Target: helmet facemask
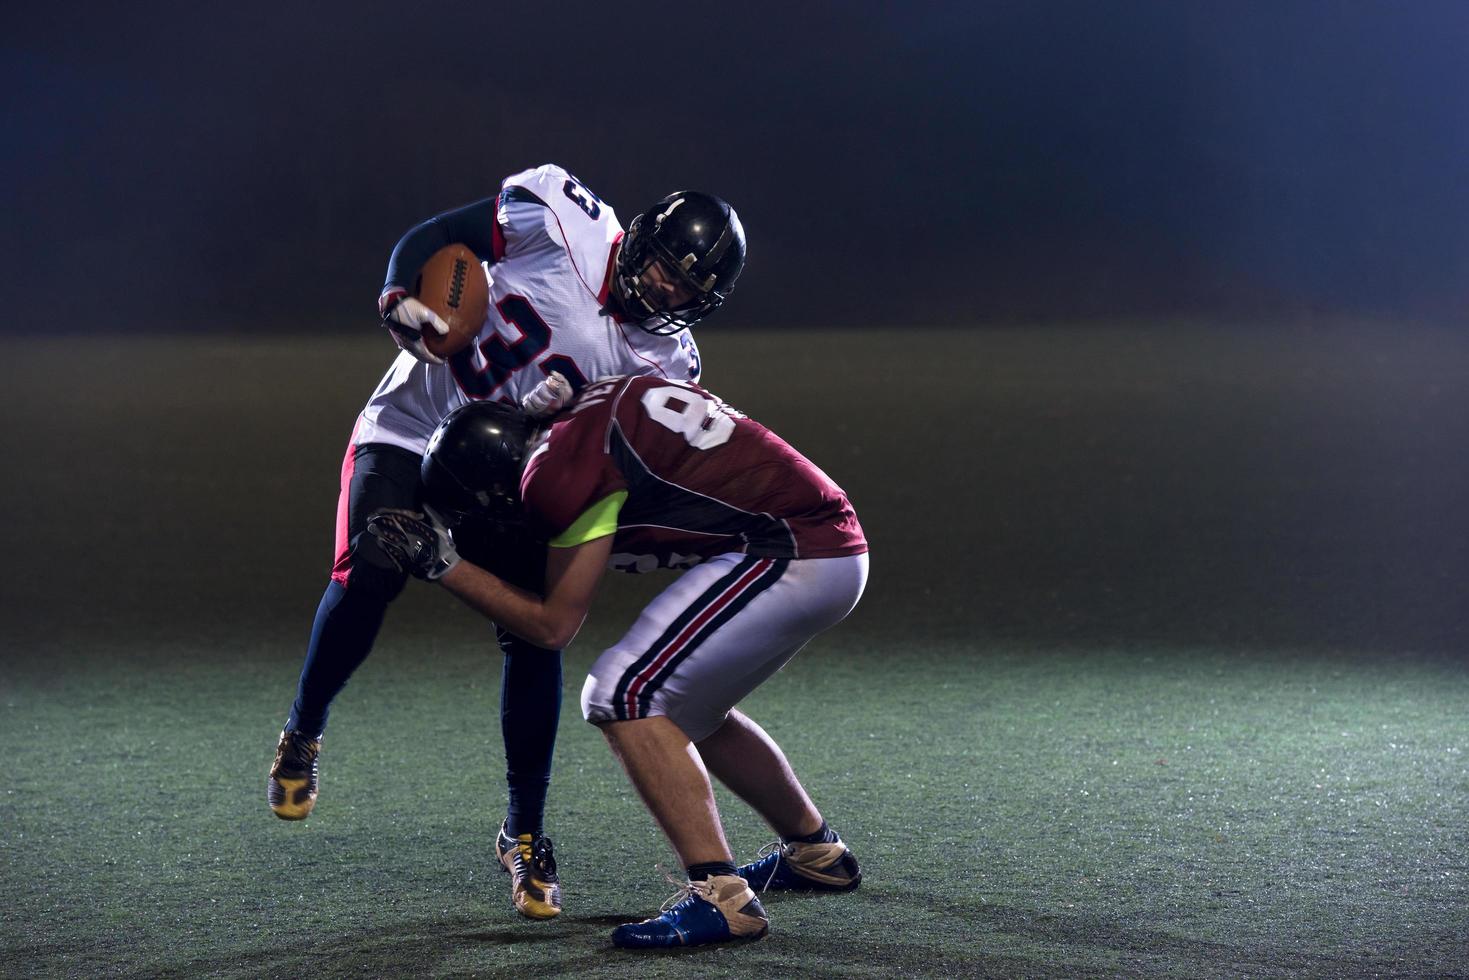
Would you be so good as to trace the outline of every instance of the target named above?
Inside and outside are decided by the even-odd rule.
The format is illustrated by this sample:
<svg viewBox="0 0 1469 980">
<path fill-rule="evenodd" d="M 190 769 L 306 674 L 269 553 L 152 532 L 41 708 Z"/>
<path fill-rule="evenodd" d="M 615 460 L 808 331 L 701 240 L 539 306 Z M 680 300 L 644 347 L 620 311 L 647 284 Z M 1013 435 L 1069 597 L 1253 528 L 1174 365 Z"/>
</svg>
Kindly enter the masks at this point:
<svg viewBox="0 0 1469 980">
<path fill-rule="evenodd" d="M 614 280 L 622 305 L 644 331 L 657 335 L 671 335 L 693 325 L 722 304 L 744 265 L 745 237 L 736 213 L 719 199 L 696 192 L 678 192 L 634 219 L 620 247 Z M 645 277 L 654 262 L 661 264 L 663 276 L 686 287 L 694 298 L 675 309 L 664 309 Z"/>
</svg>

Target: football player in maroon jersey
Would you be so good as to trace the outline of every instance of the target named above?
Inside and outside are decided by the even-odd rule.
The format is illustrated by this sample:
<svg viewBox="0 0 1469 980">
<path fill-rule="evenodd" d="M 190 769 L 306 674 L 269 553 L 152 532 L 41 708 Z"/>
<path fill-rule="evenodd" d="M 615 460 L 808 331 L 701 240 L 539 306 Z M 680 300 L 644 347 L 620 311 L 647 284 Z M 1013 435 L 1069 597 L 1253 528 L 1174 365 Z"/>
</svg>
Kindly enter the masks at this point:
<svg viewBox="0 0 1469 980">
<path fill-rule="evenodd" d="M 688 883 L 673 906 L 658 916 L 616 928 L 612 941 L 624 947 L 661 947 L 759 939 L 769 926 L 755 889 L 852 890 L 861 882 L 858 862 L 815 807 L 777 743 L 734 706 L 814 637 L 846 616 L 861 597 L 867 574 L 867 543 L 842 488 L 778 436 L 690 382 L 619 376 L 590 385 L 564 412 L 540 424 L 509 405 L 477 402 L 455 411 L 437 428 L 422 462 L 427 511 L 382 510 L 367 522 L 383 561 L 439 584 L 502 626 L 549 650 L 565 646 L 577 634 L 606 568 L 640 571 L 662 568 L 688 569 L 646 608 L 626 634 L 595 661 L 582 691 L 583 716 L 598 726 L 688 871 Z M 459 557 L 455 541 L 475 525 L 517 525 L 546 542 L 546 581 L 541 594 L 521 589 Z M 755 809 L 780 836 L 780 842 L 752 864 L 737 867 L 723 833 L 708 775 L 712 774 Z"/>
</svg>

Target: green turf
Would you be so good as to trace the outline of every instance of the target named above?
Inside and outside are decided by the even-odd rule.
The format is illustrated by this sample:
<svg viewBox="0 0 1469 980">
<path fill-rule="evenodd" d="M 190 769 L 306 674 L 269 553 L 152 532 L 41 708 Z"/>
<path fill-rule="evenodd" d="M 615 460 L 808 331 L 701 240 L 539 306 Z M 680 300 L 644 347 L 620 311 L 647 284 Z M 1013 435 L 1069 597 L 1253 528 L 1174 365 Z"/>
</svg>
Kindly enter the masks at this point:
<svg viewBox="0 0 1469 980">
<path fill-rule="evenodd" d="M 1469 883 L 1465 868 L 1469 681 L 1441 664 L 1191 651 L 975 650 L 939 643 L 902 658 L 857 636 L 833 637 L 812 649 L 747 704 L 789 751 L 818 800 L 863 859 L 868 882 L 853 896 L 771 899 L 774 934 L 765 944 L 702 956 L 699 972 L 769 973 L 795 961 L 815 975 L 1152 973 L 1178 975 L 1449 973 L 1462 969 Z M 149 659 L 168 673 L 97 660 L 74 664 L 66 677 L 37 668 L 18 672 L 5 694 L 5 751 L 13 772 L 4 799 L 4 963 L 12 975 L 134 973 L 253 975 L 535 972 L 599 976 L 630 969 L 606 938 L 618 915 L 652 910 L 670 890 L 655 868 L 675 865 L 594 733 L 574 717 L 575 675 L 589 655 L 572 655 L 553 806 L 568 913 L 550 926 L 517 920 L 487 848 L 501 797 L 494 783 L 493 674 L 481 649 L 465 637 L 437 639 L 428 671 L 416 635 L 394 630 L 341 702 L 324 758 L 324 797 L 316 815 L 300 826 L 275 821 L 262 805 L 264 771 L 292 655 L 239 642 L 215 646 L 210 665 L 190 668 L 191 648 L 155 649 Z M 748 856 L 768 835 L 726 798 L 731 840 Z M 694 967 L 680 957 L 637 964 L 637 975 L 679 975 Z"/>
<path fill-rule="evenodd" d="M 610 926 L 658 907 L 675 864 L 598 737 L 574 711 L 582 671 L 658 580 L 612 580 L 567 661 L 565 715 L 550 806 L 568 912 L 550 925 L 519 920 L 488 848 L 501 809 L 496 664 L 479 623 L 432 588 L 414 585 L 332 715 L 318 813 L 299 826 L 272 819 L 263 803 L 264 778 L 322 581 L 341 440 L 384 359 L 380 343 L 173 341 L 19 344 L 6 365 L 0 455 L 19 464 L 0 492 L 10 523 L 0 625 L 0 750 L 10 772 L 0 809 L 0 975 L 13 976 L 545 975 L 1086 976 L 1469 975 L 1469 674 L 1464 665 L 1465 524 L 1468 344 L 1447 334 L 1348 329 L 1329 336 L 1054 328 L 1032 331 L 711 335 L 709 386 L 792 438 L 851 491 L 874 544 L 872 586 L 860 609 L 745 704 L 785 746 L 823 809 L 861 857 L 868 880 L 853 896 L 771 898 L 772 937 L 757 945 L 650 958 L 611 950 Z M 964 383 L 916 372 L 898 389 L 881 384 L 909 348 L 941 352 Z M 737 804 L 722 796 L 732 843 L 748 857 L 768 836 Z M 56 402 L 50 395 L 62 370 L 83 376 L 90 398 Z"/>
</svg>

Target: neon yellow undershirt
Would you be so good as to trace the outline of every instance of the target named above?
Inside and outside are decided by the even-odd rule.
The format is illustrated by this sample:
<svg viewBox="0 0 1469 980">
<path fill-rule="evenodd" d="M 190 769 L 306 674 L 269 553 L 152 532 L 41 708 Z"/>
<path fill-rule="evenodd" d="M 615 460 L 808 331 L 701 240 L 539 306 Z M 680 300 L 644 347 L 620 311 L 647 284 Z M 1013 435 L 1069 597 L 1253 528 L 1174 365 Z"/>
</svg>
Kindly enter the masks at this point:
<svg viewBox="0 0 1469 980">
<path fill-rule="evenodd" d="M 594 504 L 586 511 L 568 528 L 549 542 L 550 547 L 569 548 L 615 533 L 618 515 L 628 495 L 626 490 L 615 492 Z"/>
</svg>

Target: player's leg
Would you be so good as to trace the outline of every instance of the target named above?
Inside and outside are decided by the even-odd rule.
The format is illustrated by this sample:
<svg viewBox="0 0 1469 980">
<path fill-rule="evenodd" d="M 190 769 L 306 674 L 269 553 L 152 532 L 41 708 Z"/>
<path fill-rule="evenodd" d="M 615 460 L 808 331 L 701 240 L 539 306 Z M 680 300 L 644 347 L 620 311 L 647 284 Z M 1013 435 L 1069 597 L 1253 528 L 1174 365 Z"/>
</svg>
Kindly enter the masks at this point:
<svg viewBox="0 0 1469 980">
<path fill-rule="evenodd" d="M 634 946 L 694 944 L 763 936 L 763 910 L 735 871 L 719 826 L 704 766 L 692 744 L 720 731 L 732 706 L 787 662 L 812 636 L 841 619 L 855 604 L 865 580 L 866 558 L 798 562 L 727 555 L 695 567 L 651 603 L 620 642 L 597 659 L 584 687 L 582 700 L 585 717 L 602 727 L 645 800 L 683 858 L 718 857 L 717 871 L 701 883 L 690 866 L 690 892 L 663 916 L 618 928 L 613 942 Z"/>
<path fill-rule="evenodd" d="M 861 869 L 848 847 L 828 825 L 795 774 L 780 746 L 751 718 L 731 708 L 722 725 L 696 743 L 709 771 L 761 815 L 780 837 L 750 863 L 740 867 L 737 872 L 759 890 L 851 891 L 860 885 Z M 858 600 L 866 582 L 866 555 L 852 558 L 793 562 L 783 581 L 762 604 L 741 615 L 739 622 L 754 635 L 764 634 L 770 647 L 787 651 L 763 663 L 751 657 L 752 670 L 739 686 L 750 691 L 782 666 L 810 638 L 845 616 Z M 728 669 L 718 656 L 698 657 L 687 676 L 696 685 L 698 672 Z"/>
<path fill-rule="evenodd" d="M 512 835 L 530 833 L 538 835 L 543 831 L 545 804 L 549 787 L 553 753 L 558 729 L 563 681 L 561 652 L 537 647 L 503 630 L 496 633 L 504 657 L 501 694 L 501 719 L 507 765 L 506 774 L 508 791 L 507 828 Z"/>
<path fill-rule="evenodd" d="M 852 891 L 860 885 L 862 871 L 851 851 L 826 822 L 793 771 L 782 749 L 757 723 L 736 709 L 731 711 L 723 726 L 696 745 L 709 771 L 765 819 L 780 837 L 752 862 L 739 868 L 737 873 L 759 890 Z"/>
<path fill-rule="evenodd" d="M 659 916 L 618 927 L 613 934 L 614 945 L 631 948 L 650 948 L 760 939 L 768 932 L 768 920 L 757 897 L 737 872 L 724 836 L 708 775 L 687 734 L 666 716 L 654 715 L 631 720 L 605 722 L 599 725 L 611 748 L 687 870 L 688 882 L 672 903 Z"/>
<path fill-rule="evenodd" d="M 497 837 L 496 849 L 501 865 L 510 875 L 513 907 L 529 918 L 544 919 L 556 916 L 561 911 L 561 891 L 552 842 L 544 833 L 544 815 L 562 699 L 562 652 L 540 648 L 498 627 L 496 636 L 504 657 L 500 704 L 508 796 L 507 814 Z M 453 530 L 459 554 L 518 587 L 537 592 L 544 587 L 546 547 L 521 528 L 463 523 Z"/>
<path fill-rule="evenodd" d="M 511 902 L 521 914 L 536 920 L 557 916 L 562 908 L 560 883 L 551 839 L 543 833 L 544 813 L 559 718 L 562 689 L 562 653 L 539 648 L 504 630 L 496 631 L 504 658 L 501 693 L 501 723 L 505 754 L 508 797 L 507 816 L 496 841 L 500 863 L 511 876 Z"/>
<path fill-rule="evenodd" d="M 506 755 L 508 796 L 507 829 L 511 835 L 541 834 L 559 718 L 563 684 L 561 651 L 542 649 L 502 629 L 497 629 L 497 639 L 504 657 L 501 693 L 501 724 Z M 490 528 L 464 526 L 455 530 L 455 539 L 465 557 L 517 587 L 539 594 L 544 589 L 546 546 L 523 528 Z"/>
<path fill-rule="evenodd" d="M 733 858 L 724 835 L 708 775 L 701 758 L 686 734 L 666 716 L 652 716 L 635 720 L 603 723 L 600 728 L 610 747 L 685 867 L 711 863 L 732 865 Z"/>
<path fill-rule="evenodd" d="M 709 773 L 722 782 L 737 796 L 763 817 L 779 835 L 794 837 L 809 835 L 821 827 L 823 819 L 791 767 L 783 751 L 759 725 L 738 710 L 731 710 L 723 725 L 696 745 Z"/>
<path fill-rule="evenodd" d="M 418 455 L 396 447 L 371 444 L 349 448 L 342 469 L 342 486 L 337 515 L 336 558 L 331 579 L 318 607 L 296 693 L 268 778 L 268 801 L 274 813 L 284 819 L 303 819 L 311 812 L 317 798 L 317 760 L 331 702 L 370 652 L 389 603 L 401 592 L 407 576 L 381 560 L 374 562 L 373 541 L 366 531 L 366 518 L 379 507 L 417 507 L 419 503 Z"/>
</svg>

